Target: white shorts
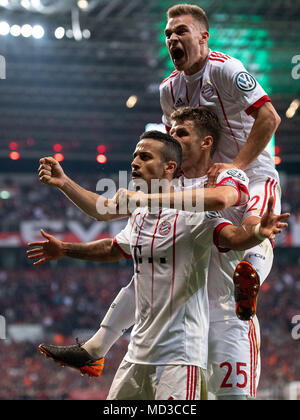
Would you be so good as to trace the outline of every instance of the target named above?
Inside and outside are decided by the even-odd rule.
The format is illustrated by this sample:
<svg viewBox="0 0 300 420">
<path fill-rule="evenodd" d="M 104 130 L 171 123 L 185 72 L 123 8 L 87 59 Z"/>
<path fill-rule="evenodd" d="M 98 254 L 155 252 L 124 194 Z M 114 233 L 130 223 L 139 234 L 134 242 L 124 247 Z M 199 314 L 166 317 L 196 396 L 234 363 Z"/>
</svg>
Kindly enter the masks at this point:
<svg viewBox="0 0 300 420">
<path fill-rule="evenodd" d="M 253 321 L 241 321 L 237 319 L 233 319 L 226 321 L 211 322 L 209 334 L 208 369 L 208 391 L 213 394 L 216 398 L 232 395 L 244 395 L 250 398 L 255 398 L 260 375 L 260 332 L 258 320 L 255 316 Z"/>
<path fill-rule="evenodd" d="M 107 400 L 202 400 L 207 399 L 207 392 L 205 375 L 205 371 L 199 367 L 182 365 L 152 365 L 132 364 L 123 359 L 117 371 L 111 386 Z"/>
<path fill-rule="evenodd" d="M 248 190 L 249 188 L 250 199 L 245 212 L 244 220 L 251 216 L 262 217 L 263 213 L 266 211 L 269 198 L 272 196 L 275 198 L 274 203 L 274 213 L 278 215 L 281 213 L 281 190 L 279 182 L 269 177 L 270 178 L 259 180 L 255 180 L 254 182 L 250 182 Z"/>
</svg>

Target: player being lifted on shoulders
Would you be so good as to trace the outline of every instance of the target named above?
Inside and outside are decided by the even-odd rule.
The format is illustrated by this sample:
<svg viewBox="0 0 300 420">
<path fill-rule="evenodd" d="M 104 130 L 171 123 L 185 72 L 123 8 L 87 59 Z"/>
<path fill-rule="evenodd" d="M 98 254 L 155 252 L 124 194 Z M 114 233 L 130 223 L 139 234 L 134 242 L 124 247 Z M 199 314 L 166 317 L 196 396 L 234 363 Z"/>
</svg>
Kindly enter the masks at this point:
<svg viewBox="0 0 300 420">
<path fill-rule="evenodd" d="M 216 116 L 205 107 L 191 109 L 184 109 L 174 113 L 174 126 L 172 132 L 179 140 L 183 148 L 183 163 L 182 168 L 187 177 L 180 176 L 178 188 L 192 193 L 196 190 L 190 188 L 198 187 L 203 188 L 207 181 L 207 172 L 211 164 L 211 155 L 219 138 L 220 128 Z M 85 356 L 86 361 L 90 360 L 92 355 L 96 358 L 105 355 L 109 349 L 122 333 L 134 323 L 134 292 L 131 284 L 121 291 L 102 323 L 99 331 L 86 343 L 82 346 L 81 351 L 74 347 L 63 348 L 56 346 L 49 346 L 54 358 L 70 365 L 76 353 L 84 353 L 83 349 L 89 353 Z M 204 193 L 202 197 L 204 201 L 208 200 L 211 209 L 224 209 L 230 205 L 240 204 L 240 193 L 247 185 L 247 177 L 240 171 L 234 174 L 230 171 L 225 171 L 219 176 L 218 188 L 197 190 Z M 32 258 L 38 259 L 36 265 L 47 260 L 64 256 L 77 256 L 78 258 L 97 259 L 97 243 L 89 244 L 68 244 L 60 253 L 55 251 L 62 248 L 59 244 L 55 244 L 55 240 L 48 235 L 49 242 L 32 244 L 41 247 L 28 252 Z M 212 315 L 223 318 L 228 316 L 234 317 L 234 302 L 231 281 L 223 278 L 222 270 L 215 276 L 211 276 L 210 280 L 212 290 L 215 285 L 217 292 L 221 286 L 222 292 L 215 303 L 217 307 L 221 305 L 220 311 L 214 309 L 215 304 L 212 305 L 213 309 Z M 234 222 L 240 225 L 245 205 L 234 207 Z M 238 362 L 247 362 L 251 350 L 246 348 L 246 357 L 243 350 L 239 355 L 234 355 Z M 241 322 L 246 344 L 248 337 L 247 325 Z M 54 181 L 61 186 L 62 180 L 53 180 L 50 173 L 47 180 L 52 186 Z M 133 175 L 138 175 L 139 169 L 135 162 Z M 225 308 L 221 301 L 226 294 L 227 304 Z M 219 343 L 224 342 L 222 334 L 219 334 Z M 43 178 L 44 172 L 40 168 L 40 177 Z M 230 267 L 231 275 L 234 269 Z M 83 356 L 81 362 L 84 366 Z M 53 172 L 57 175 L 57 169 Z M 235 256 L 238 262 L 240 258 Z"/>
<path fill-rule="evenodd" d="M 79 258 L 83 257 L 97 261 L 112 261 L 131 256 L 134 261 L 135 304 L 130 305 L 126 310 L 136 312 L 135 323 L 128 351 L 114 379 L 108 399 L 200 399 L 205 382 L 204 375 L 207 359 L 208 321 L 208 304 L 206 282 L 211 247 L 213 243 L 224 248 L 240 250 L 261 242 L 260 235 L 264 238 L 272 237 L 287 225 L 281 221 L 288 215 L 274 216 L 270 204 L 260 225 L 248 227 L 234 226 L 228 221 L 215 214 L 203 213 L 196 215 L 188 212 L 171 209 L 157 209 L 150 213 L 148 207 L 139 208 L 133 211 L 125 229 L 113 239 L 105 239 L 92 244 L 63 244 L 51 236 L 37 249 L 30 252 L 32 257 L 47 260 L 59 258 L 64 254 L 63 249 L 71 251 L 68 255 Z M 164 179 L 171 181 L 181 164 L 180 143 L 165 133 L 150 132 L 143 135 L 135 150 L 132 165 L 132 175 L 136 183 L 141 179 L 147 182 L 150 193 L 152 188 L 151 179 Z M 206 136 L 197 144 L 203 151 L 203 165 L 208 164 L 213 142 L 211 136 Z M 229 188 L 229 194 L 233 192 L 234 204 L 240 204 L 239 184 L 236 180 L 230 187 L 221 185 L 218 187 L 220 192 Z M 58 361 L 59 353 L 65 353 L 65 348 L 43 345 L 40 349 Z M 179 153 L 174 153 L 175 146 Z M 79 347 L 76 354 L 81 353 Z M 89 368 L 92 361 L 90 357 Z"/>
<path fill-rule="evenodd" d="M 160 90 L 161 105 L 163 112 L 163 121 L 168 131 L 171 127 L 171 115 L 174 110 L 183 106 L 196 106 L 203 105 L 211 108 L 218 116 L 223 131 L 214 158 L 215 163 L 208 172 L 210 184 L 214 184 L 220 172 L 231 167 L 244 170 L 249 178 L 250 201 L 246 213 L 247 217 L 252 217 L 253 224 L 257 222 L 265 210 L 269 197 L 274 196 L 274 213 L 281 214 L 281 193 L 278 173 L 275 169 L 273 159 L 266 147 L 280 123 L 280 118 L 273 106 L 268 95 L 238 59 L 229 56 L 225 53 L 209 50 L 209 23 L 204 10 L 195 5 L 179 4 L 169 9 L 167 13 L 167 24 L 165 30 L 166 42 L 175 70 L 161 85 Z M 255 313 L 256 298 L 260 284 L 260 273 L 255 270 L 253 266 L 256 254 L 260 254 L 259 250 L 253 249 L 246 253 L 241 263 L 237 266 L 234 278 L 236 285 L 237 314 L 242 320 L 250 319 Z"/>
</svg>

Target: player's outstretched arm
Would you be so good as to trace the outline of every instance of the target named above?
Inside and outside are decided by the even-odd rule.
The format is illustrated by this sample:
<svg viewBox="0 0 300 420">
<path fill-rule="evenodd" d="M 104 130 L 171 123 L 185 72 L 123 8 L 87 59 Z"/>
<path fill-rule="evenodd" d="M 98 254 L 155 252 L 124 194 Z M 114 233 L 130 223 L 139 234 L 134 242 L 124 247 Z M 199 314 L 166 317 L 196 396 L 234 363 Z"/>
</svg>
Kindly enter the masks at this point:
<svg viewBox="0 0 300 420">
<path fill-rule="evenodd" d="M 40 160 L 40 165 L 38 171 L 38 175 L 41 182 L 47 185 L 59 188 L 65 195 L 71 201 L 85 213 L 99 221 L 108 221 L 121 218 L 126 217 L 126 214 L 121 214 L 117 211 L 113 201 L 85 189 L 80 186 L 67 176 L 64 172 L 60 164 L 53 157 L 45 157 Z M 105 211 L 99 211 L 100 208 Z"/>
<path fill-rule="evenodd" d="M 270 197 L 268 203 L 268 207 L 262 218 L 260 223 L 255 225 L 238 226 L 228 225 L 221 230 L 219 237 L 219 246 L 223 248 L 228 248 L 234 250 L 245 250 L 257 245 L 266 239 L 274 240 L 276 235 L 282 232 L 282 230 L 288 226 L 286 220 L 290 217 L 290 213 L 285 213 L 278 216 L 274 214 L 273 209 L 274 201 L 274 197 Z"/>
<path fill-rule="evenodd" d="M 172 192 L 168 193 L 149 194 L 121 189 L 117 193 L 114 198 L 117 207 L 122 206 L 128 206 L 132 212 L 134 206 L 139 207 L 148 206 L 149 208 L 157 206 L 164 208 L 169 208 L 173 209 L 197 212 L 224 210 L 235 205 L 239 199 L 239 194 L 237 190 L 228 186 L 222 186 L 217 188 L 202 188 Z"/>
<path fill-rule="evenodd" d="M 113 239 L 108 238 L 88 243 L 69 243 L 63 242 L 42 230 L 41 229 L 41 234 L 47 240 L 28 243 L 28 246 L 34 248 L 27 251 L 27 255 L 30 260 L 36 260 L 33 264 L 37 266 L 51 260 L 57 260 L 64 257 L 68 257 L 99 262 L 111 262 L 118 261 L 123 258 L 123 255 L 118 248 L 113 245 Z"/>
</svg>

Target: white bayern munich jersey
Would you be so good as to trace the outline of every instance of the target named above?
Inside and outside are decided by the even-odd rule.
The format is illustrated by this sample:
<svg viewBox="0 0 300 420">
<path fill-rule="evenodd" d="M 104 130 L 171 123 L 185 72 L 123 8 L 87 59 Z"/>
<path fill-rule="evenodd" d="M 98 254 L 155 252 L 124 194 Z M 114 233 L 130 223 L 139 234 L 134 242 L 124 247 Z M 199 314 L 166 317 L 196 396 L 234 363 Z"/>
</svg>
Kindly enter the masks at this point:
<svg viewBox="0 0 300 420">
<path fill-rule="evenodd" d="M 231 319 L 236 319 L 235 308 L 233 274 L 237 265 L 243 258 L 245 251 L 224 250 L 219 247 L 213 246 L 211 252 L 211 257 L 208 272 L 208 287 L 209 309 L 209 322 L 224 321 Z M 217 212 L 224 218 L 237 226 L 243 223 L 245 211 L 247 207 L 247 203 L 246 203 Z M 226 180 L 233 180 L 241 186 L 248 188 L 249 180 L 242 170 L 226 170 L 219 175 L 217 180 L 216 185 L 221 184 Z M 208 180 L 208 176 L 203 176 L 205 177 L 189 179 L 182 177 L 179 180 L 179 189 L 205 188 Z"/>
<path fill-rule="evenodd" d="M 243 65 L 239 60 L 222 53 L 210 50 L 204 67 L 196 74 L 189 76 L 182 72 L 176 70 L 166 79 L 162 83 L 160 87 L 160 97 L 163 114 L 163 122 L 168 129 L 172 126 L 170 117 L 173 111 L 183 106 L 206 106 L 212 109 L 218 116 L 222 129 L 222 135 L 215 154 L 213 161 L 227 163 L 232 162 L 246 142 L 255 120 L 249 115 L 270 100 L 267 94 L 252 75 L 248 73 Z M 245 171 L 251 182 L 269 177 L 279 180 L 278 174 L 275 168 L 273 158 L 266 148 L 259 157 Z"/>
<path fill-rule="evenodd" d="M 207 291 L 207 275 L 212 246 L 223 226 L 230 223 L 214 212 L 199 213 L 197 223 L 191 223 L 190 218 L 196 216 L 192 213 L 168 209 L 163 209 L 154 214 L 149 213 L 148 208 L 141 208 L 134 211 L 129 220 L 125 229 L 114 238 L 114 243 L 127 256 L 131 255 L 134 260 L 136 309 L 136 320 L 125 360 L 131 363 L 161 365 L 192 365 L 206 368 L 207 360 L 209 317 L 209 311 Z"/>
</svg>

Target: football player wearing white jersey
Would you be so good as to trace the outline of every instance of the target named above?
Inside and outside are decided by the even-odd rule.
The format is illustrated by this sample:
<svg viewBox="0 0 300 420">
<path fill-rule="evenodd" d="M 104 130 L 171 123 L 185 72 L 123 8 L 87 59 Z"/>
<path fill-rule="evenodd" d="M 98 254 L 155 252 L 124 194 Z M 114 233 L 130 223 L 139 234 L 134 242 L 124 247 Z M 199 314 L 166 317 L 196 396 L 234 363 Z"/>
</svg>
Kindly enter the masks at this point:
<svg viewBox="0 0 300 420">
<path fill-rule="evenodd" d="M 214 183 L 221 172 L 232 167 L 245 171 L 249 179 L 250 200 L 245 215 L 248 219 L 251 215 L 253 223 L 257 223 L 264 211 L 270 196 L 274 196 L 274 212 L 279 215 L 281 211 L 280 203 L 281 197 L 279 177 L 274 165 L 273 158 L 266 147 L 280 123 L 280 118 L 273 106 L 268 95 L 238 59 L 231 57 L 225 53 L 210 50 L 208 45 L 209 37 L 209 23 L 204 10 L 195 5 L 179 4 L 169 9 L 167 13 L 167 24 L 165 29 L 166 43 L 175 68 L 172 74 L 161 83 L 160 90 L 161 105 L 163 112 L 163 121 L 169 131 L 171 127 L 171 113 L 182 106 L 207 106 L 217 114 L 222 128 L 222 135 L 214 157 L 214 163 L 208 173 L 210 186 Z M 256 300 L 261 281 L 260 274 L 254 266 L 257 249 L 251 249 L 244 256 L 242 262 L 237 265 L 234 277 L 236 286 L 237 316 L 244 320 L 250 320 L 256 312 Z"/>
<path fill-rule="evenodd" d="M 46 244 L 38 243 L 32 245 L 38 245 L 43 247 L 36 250 L 30 251 L 33 258 L 42 258 L 41 262 L 68 254 L 64 253 L 57 253 L 53 255 L 53 250 L 47 248 L 53 246 L 53 237 L 48 235 L 47 238 L 51 242 Z M 114 312 L 117 305 L 119 308 L 119 312 L 120 314 L 120 303 L 123 298 L 124 302 L 124 297 L 128 300 L 130 287 L 128 287 L 126 291 L 124 288 L 119 299 L 115 301 L 111 308 L 110 312 L 106 318 L 109 325 L 105 325 L 106 321 L 104 319 L 103 325 L 104 329 L 108 328 L 112 326 L 115 321 L 116 324 L 117 317 Z M 84 258 L 84 256 L 89 259 L 95 258 L 95 252 L 93 255 L 93 246 L 95 250 L 96 244 L 85 245 L 82 249 L 82 245 L 74 244 L 71 246 L 74 251 L 70 251 L 69 255 Z M 62 359 L 61 354 L 70 352 L 70 348 L 63 348 L 55 346 L 44 346 L 44 350 L 49 351 L 50 355 L 52 351 L 52 357 L 57 360 L 59 360 L 65 364 L 71 364 L 73 363 L 68 362 L 70 359 Z M 128 328 L 132 324 L 132 320 L 129 319 L 127 313 L 127 320 L 125 320 L 124 311 L 128 313 L 128 311 L 133 305 L 126 305 L 122 304 L 121 312 L 123 311 L 121 322 L 117 323 L 117 325 L 114 325 L 115 331 L 115 335 L 118 328 L 120 329 L 119 336 L 124 326 Z M 206 156 L 203 160 L 203 162 L 209 162 L 209 158 L 210 152 L 208 152 L 211 147 L 212 143 L 212 138 L 205 138 L 202 142 L 200 141 L 198 145 L 200 150 L 206 154 Z M 168 233 L 168 223 L 163 222 L 161 227 L 162 233 L 166 230 Z M 102 350 L 105 354 L 104 346 L 106 345 L 107 349 L 113 344 L 103 343 Z M 237 200 L 239 188 L 235 188 L 236 196 L 233 202 L 234 204 Z M 224 188 L 228 190 L 228 186 L 221 186 L 217 189 L 221 192 Z M 192 374 L 190 370 L 190 376 L 195 374 L 195 369 Z M 189 388 L 192 384 L 187 380 Z M 188 394 L 191 397 L 191 387 Z M 195 376 L 194 377 L 193 387 L 195 384 Z M 57 353 L 53 357 L 53 351 Z M 151 297 L 152 295 L 152 285 L 151 287 Z M 135 294 L 131 293 L 131 297 Z M 84 349 L 80 348 L 81 352 Z M 72 366 L 75 367 L 75 362 Z M 229 189 L 231 190 L 232 184 Z M 106 338 L 112 338 L 106 336 Z M 91 362 L 91 357 L 89 357 L 89 358 Z M 188 379 L 191 380 L 191 376 Z M 201 180 L 204 181 L 204 178 Z M 199 165 L 198 168 L 199 171 Z"/>
<path fill-rule="evenodd" d="M 236 318 L 235 307 L 233 275 L 236 266 L 243 257 L 244 252 L 218 249 L 214 247 L 208 273 L 208 286 L 210 310 L 209 354 L 209 390 L 219 399 L 245 399 L 251 397 L 255 397 L 260 375 L 260 333 L 257 317 L 246 323 Z M 169 202 L 172 208 L 182 208 L 185 202 L 195 201 L 196 196 L 203 198 L 208 179 L 207 174 L 212 163 L 210 159 L 203 160 L 200 147 L 208 128 L 208 116 L 212 113 L 203 107 L 192 108 L 180 108 L 172 114 L 173 125 L 171 131 L 172 136 L 180 142 L 183 148 L 183 171 L 186 176 L 180 178 L 183 192 L 172 192 L 167 201 L 165 194 L 141 196 L 140 200 L 149 204 L 155 198 L 160 204 Z M 260 274 L 261 283 L 266 279 L 270 271 L 273 259 L 272 243 L 267 240 L 257 246 L 253 261 Z M 236 224 L 252 225 L 253 221 L 252 217 L 247 217 L 247 205 L 242 206 L 234 206 L 220 212 L 225 218 Z M 221 172 L 217 180 L 217 188 L 221 185 L 231 185 L 236 182 L 240 191 L 245 191 L 245 174 L 239 170 L 229 170 Z M 127 192 L 128 199 L 132 196 L 133 192 Z M 214 131 L 210 129 L 210 133 L 216 135 Z M 213 125 L 217 126 L 216 120 Z"/>
</svg>

